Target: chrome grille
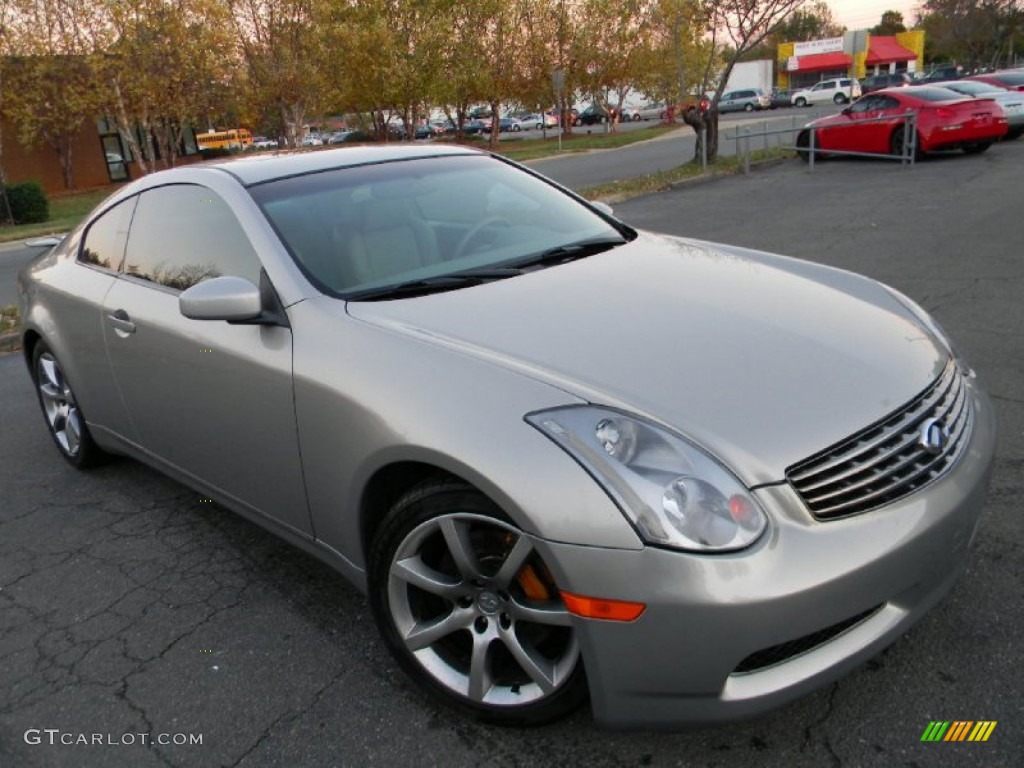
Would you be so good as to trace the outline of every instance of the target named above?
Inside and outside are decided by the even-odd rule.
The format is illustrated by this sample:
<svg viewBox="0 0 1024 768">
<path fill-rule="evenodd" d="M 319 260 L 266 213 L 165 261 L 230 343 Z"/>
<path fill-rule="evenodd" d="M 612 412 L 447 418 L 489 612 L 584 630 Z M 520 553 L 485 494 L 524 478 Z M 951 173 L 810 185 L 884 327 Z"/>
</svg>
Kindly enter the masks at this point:
<svg viewBox="0 0 1024 768">
<path fill-rule="evenodd" d="M 879 422 L 814 456 L 787 469 L 786 477 L 816 518 L 831 519 L 865 512 L 905 496 L 921 488 L 943 474 L 958 457 L 970 431 L 971 411 L 961 375 L 955 363 L 951 360 L 935 382 L 908 404 Z M 944 445 L 926 447 L 922 433 L 932 420 L 940 425 L 945 436 Z"/>
</svg>

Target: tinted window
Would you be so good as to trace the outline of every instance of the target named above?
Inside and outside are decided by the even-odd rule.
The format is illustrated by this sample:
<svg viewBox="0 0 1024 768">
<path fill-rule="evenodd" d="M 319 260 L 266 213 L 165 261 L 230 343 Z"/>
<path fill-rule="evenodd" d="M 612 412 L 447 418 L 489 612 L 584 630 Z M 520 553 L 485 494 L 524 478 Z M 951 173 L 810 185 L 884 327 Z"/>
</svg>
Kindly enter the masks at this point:
<svg viewBox="0 0 1024 768">
<path fill-rule="evenodd" d="M 961 100 L 965 98 L 964 94 L 957 93 L 948 89 L 932 86 L 918 87 L 914 89 L 912 95 L 917 98 L 928 101 L 936 102 L 956 100 Z"/>
<path fill-rule="evenodd" d="M 883 110 L 889 110 L 902 108 L 900 102 L 894 98 L 887 96 L 879 96 L 877 105 L 872 106 L 872 109 Z"/>
<path fill-rule="evenodd" d="M 1024 72 L 1016 73 L 1015 71 L 1010 73 L 999 73 L 992 75 L 993 78 L 1006 85 L 1015 86 L 1024 85 Z"/>
<path fill-rule="evenodd" d="M 99 267 L 116 271 L 120 268 L 124 256 L 126 240 L 137 198 L 133 197 L 128 200 L 123 201 L 99 216 L 89 227 L 85 235 L 79 257 L 80 261 Z"/>
<path fill-rule="evenodd" d="M 237 220 L 225 202 L 209 189 L 195 185 L 174 185 L 146 191 L 140 196 L 129 236 L 124 270 L 126 274 L 177 290 L 183 290 L 203 280 L 224 275 L 243 277 L 258 285 L 260 265 L 252 246 Z"/>
</svg>

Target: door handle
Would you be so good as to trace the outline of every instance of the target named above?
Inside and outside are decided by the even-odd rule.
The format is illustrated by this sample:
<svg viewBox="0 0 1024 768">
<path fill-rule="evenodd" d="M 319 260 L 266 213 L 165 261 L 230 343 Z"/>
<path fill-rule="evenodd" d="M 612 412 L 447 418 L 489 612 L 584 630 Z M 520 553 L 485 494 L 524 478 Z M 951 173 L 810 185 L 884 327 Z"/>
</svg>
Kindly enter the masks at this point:
<svg viewBox="0 0 1024 768">
<path fill-rule="evenodd" d="M 119 309 L 112 314 L 108 314 L 108 319 L 121 337 L 123 338 L 136 331 L 136 325 L 130 319 L 126 311 Z"/>
</svg>

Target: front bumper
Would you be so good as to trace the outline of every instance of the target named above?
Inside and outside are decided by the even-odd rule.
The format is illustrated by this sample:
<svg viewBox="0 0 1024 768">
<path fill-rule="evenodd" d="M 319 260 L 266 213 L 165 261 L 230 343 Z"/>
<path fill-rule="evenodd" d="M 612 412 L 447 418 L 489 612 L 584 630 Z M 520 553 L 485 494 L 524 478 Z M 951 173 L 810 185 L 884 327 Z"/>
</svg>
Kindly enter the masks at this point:
<svg viewBox="0 0 1024 768">
<path fill-rule="evenodd" d="M 542 541 L 537 543 L 561 588 L 571 593 L 647 603 L 646 613 L 632 623 L 576 619 L 596 720 L 607 725 L 662 727 L 733 720 L 763 713 L 838 678 L 894 641 L 948 592 L 965 565 L 969 545 L 980 518 L 995 449 L 995 425 L 991 407 L 983 392 L 969 385 L 974 409 L 974 424 L 969 443 L 953 468 L 944 477 L 910 496 L 879 509 L 845 519 L 823 522 L 814 520 L 788 485 L 769 486 L 756 492 L 771 519 L 771 528 L 752 549 L 730 555 L 702 556 L 648 547 L 638 551 L 602 549 Z"/>
</svg>

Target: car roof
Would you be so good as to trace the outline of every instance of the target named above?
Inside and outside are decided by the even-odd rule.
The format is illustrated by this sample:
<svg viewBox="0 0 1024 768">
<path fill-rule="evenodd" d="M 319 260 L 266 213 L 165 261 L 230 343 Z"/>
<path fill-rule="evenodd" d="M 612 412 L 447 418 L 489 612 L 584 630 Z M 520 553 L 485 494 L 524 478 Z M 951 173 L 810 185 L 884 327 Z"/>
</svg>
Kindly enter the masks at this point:
<svg viewBox="0 0 1024 768">
<path fill-rule="evenodd" d="M 382 162 L 452 155 L 479 155 L 479 150 L 454 146 L 418 145 L 414 146 L 389 144 L 381 146 L 358 146 L 310 151 L 292 150 L 249 156 L 243 156 L 207 161 L 193 168 L 204 167 L 224 171 L 236 177 L 243 185 L 248 186 L 281 178 L 328 170 Z"/>
</svg>

